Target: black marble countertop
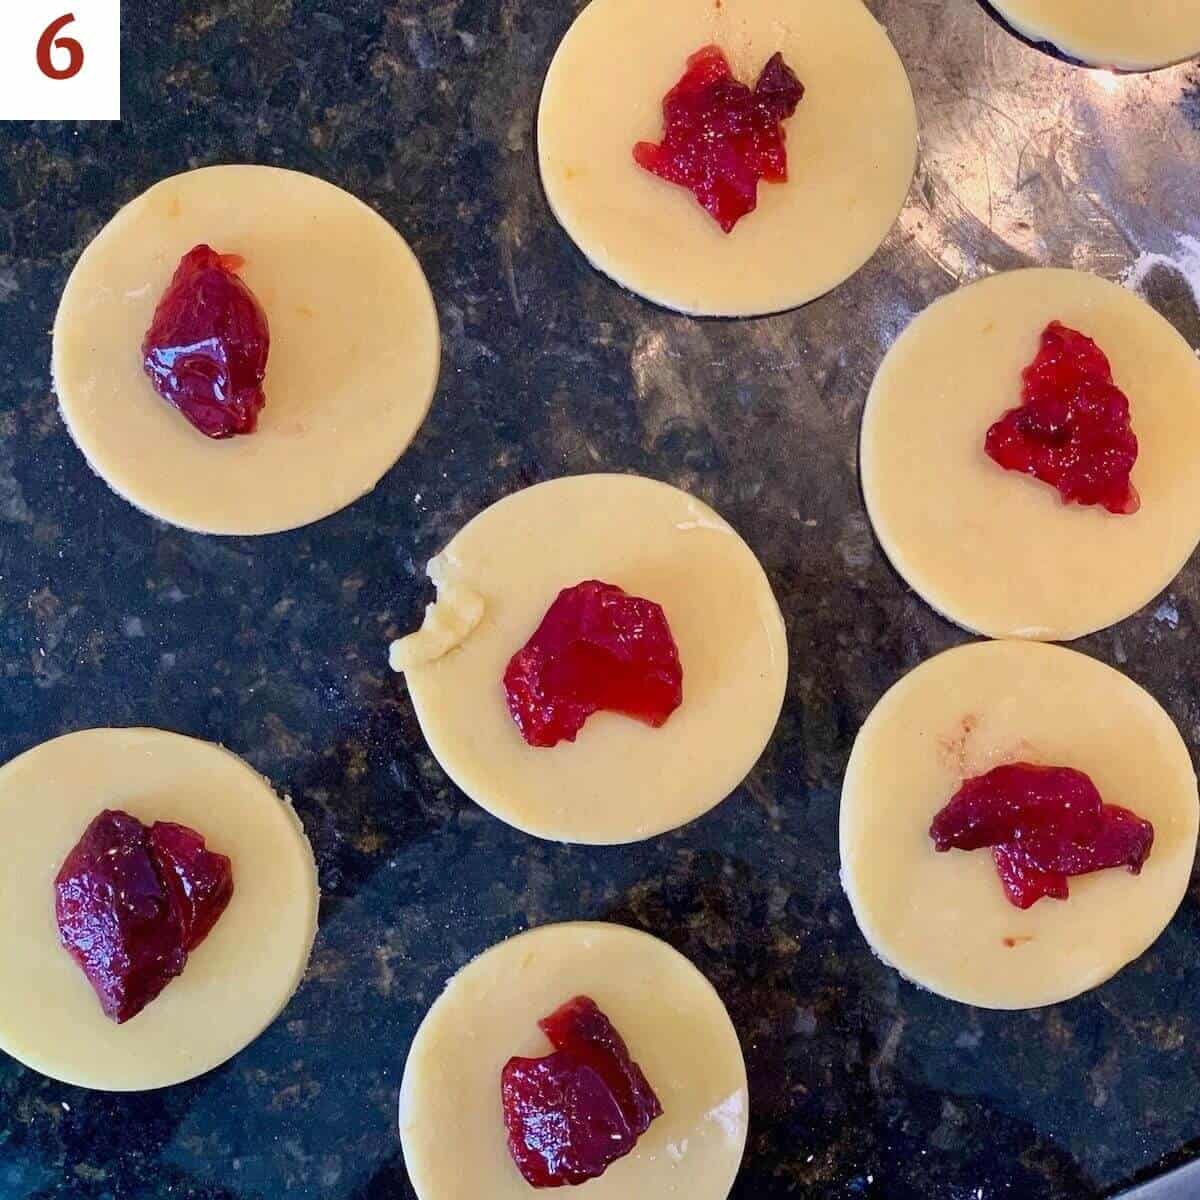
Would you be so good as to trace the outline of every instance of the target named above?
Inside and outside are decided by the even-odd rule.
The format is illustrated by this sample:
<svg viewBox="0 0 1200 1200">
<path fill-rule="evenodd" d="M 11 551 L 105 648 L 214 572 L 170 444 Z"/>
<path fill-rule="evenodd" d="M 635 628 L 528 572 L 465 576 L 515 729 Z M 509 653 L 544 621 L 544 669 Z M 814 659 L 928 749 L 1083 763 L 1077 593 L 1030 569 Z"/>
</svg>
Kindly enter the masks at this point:
<svg viewBox="0 0 1200 1200">
<path fill-rule="evenodd" d="M 161 1093 L 124 1097 L 77 1091 L 0 1060 L 0 1196 L 7 1200 L 411 1199 L 396 1132 L 396 1097 L 409 1038 L 451 972 L 506 934 L 553 920 L 602 917 L 650 930 L 680 948 L 717 984 L 743 1037 L 754 1097 L 751 1136 L 735 1200 L 873 1197 L 889 1200 L 1094 1200 L 1200 1148 L 1200 891 L 1195 887 L 1159 945 L 1108 985 L 1070 1004 L 1021 1015 L 972 1011 L 914 989 L 871 957 L 838 884 L 837 818 L 839 783 L 855 730 L 887 686 L 930 654 L 967 639 L 906 591 L 871 538 L 854 473 L 858 422 L 869 381 L 889 341 L 928 301 L 985 272 L 1032 263 L 1074 265 L 1133 281 L 1199 346 L 1200 240 L 1200 71 L 1188 67 L 1127 79 L 1076 70 L 1016 42 L 972 0 L 871 0 L 911 71 L 924 131 L 921 168 L 902 218 L 874 260 L 850 283 L 800 312 L 752 322 L 691 321 L 654 309 L 592 272 L 549 215 L 538 183 L 532 125 L 542 74 L 582 0 L 125 0 L 122 123 L 0 125 L 0 758 L 72 728 L 133 723 L 172 728 L 229 745 L 292 795 L 317 851 L 325 901 L 309 977 L 281 1019 L 251 1048 L 211 1075 Z M 93 478 L 64 430 L 49 386 L 48 329 L 69 267 L 117 207 L 169 173 L 230 160 L 285 165 L 334 180 L 370 203 L 408 237 L 429 275 L 443 324 L 443 377 L 431 415 L 411 450 L 369 498 L 307 530 L 255 540 L 195 536 L 145 519 Z M 683 831 L 628 849 L 583 849 L 538 843 L 491 819 L 454 789 L 426 749 L 402 684 L 384 668 L 387 639 L 415 623 L 427 594 L 422 567 L 465 520 L 501 496 L 538 480 L 596 468 L 641 472 L 694 490 L 736 524 L 762 558 L 787 616 L 793 658 L 785 714 L 764 760 L 730 801 Z M 1081 646 L 1152 689 L 1194 746 L 1200 738 L 1200 572 L 1195 563 L 1147 610 Z"/>
</svg>

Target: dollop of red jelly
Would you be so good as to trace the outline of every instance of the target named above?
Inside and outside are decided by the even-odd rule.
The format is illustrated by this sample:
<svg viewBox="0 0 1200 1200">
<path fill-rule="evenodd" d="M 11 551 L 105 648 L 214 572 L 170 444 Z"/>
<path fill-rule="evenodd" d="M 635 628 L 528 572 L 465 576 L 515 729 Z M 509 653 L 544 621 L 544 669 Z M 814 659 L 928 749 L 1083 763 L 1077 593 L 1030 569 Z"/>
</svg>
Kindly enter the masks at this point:
<svg viewBox="0 0 1200 1200">
<path fill-rule="evenodd" d="M 173 910 L 179 916 L 184 949 L 190 953 L 204 941 L 229 903 L 234 891 L 230 858 L 207 850 L 204 837 L 188 827 L 168 822 L 155 822 L 149 829 L 149 853 L 156 865 Z"/>
<path fill-rule="evenodd" d="M 1017 762 L 999 767 L 966 781 L 933 821 L 930 832 L 937 851 L 991 849 L 1007 898 L 1017 907 L 1025 910 L 1044 897 L 1066 900 L 1069 895 L 1068 878 L 1121 866 L 1138 875 L 1150 855 L 1154 839 L 1154 826 L 1124 808 L 1103 803 L 1099 792 L 1088 775 L 1074 769 Z"/>
<path fill-rule="evenodd" d="M 664 130 L 662 143 L 640 142 L 633 148 L 634 159 L 641 167 L 670 182 L 689 189 L 726 233 L 731 232 L 739 220 L 757 207 L 758 182 L 786 183 L 788 167 L 783 121 L 793 116 L 805 92 L 802 84 L 778 52 L 765 65 L 753 90 L 734 77 L 722 49 L 711 44 L 690 56 L 685 73 L 663 101 Z"/>
<path fill-rule="evenodd" d="M 578 996 L 538 1023 L 556 1052 L 544 1058 L 513 1058 L 502 1068 L 501 1095 L 510 1152 L 524 1179 L 535 1188 L 575 1185 L 600 1176 L 611 1164 L 632 1151 L 641 1135 L 664 1111 L 654 1091 L 609 1019 L 589 997 Z"/>
<path fill-rule="evenodd" d="M 1057 488 L 1064 503 L 1101 506 L 1116 515 L 1136 513 L 1141 503 L 1130 476 L 1138 455 L 1138 442 L 1132 428 L 1128 398 L 1115 384 L 1108 359 L 1092 339 L 1054 320 L 1044 329 L 1038 354 L 1023 373 L 1022 405 L 1006 412 L 986 433 L 985 452 L 1003 468 L 1029 474 Z"/>
<path fill-rule="evenodd" d="M 682 666 L 663 608 L 652 601 L 628 595 L 618 586 L 592 580 L 561 591 L 531 638 L 509 663 L 502 679 L 509 710 L 528 745 L 549 748 L 564 740 L 573 741 L 590 716 L 601 709 L 622 714 L 660 728 L 682 702 Z"/>
<path fill-rule="evenodd" d="M 144 368 L 158 394 L 180 411 L 195 428 L 214 440 L 253 432 L 265 401 L 262 385 L 271 342 L 267 318 L 257 299 L 237 273 L 244 263 L 239 255 L 221 254 L 201 243 L 184 256 L 157 307 L 142 346 Z"/>
<path fill-rule="evenodd" d="M 119 810 L 104 810 L 91 822 L 64 862 L 55 880 L 56 914 L 61 942 L 88 977 L 106 1015 L 120 1024 L 139 1014 L 186 966 L 188 954 L 204 940 L 226 908 L 233 893 L 232 865 L 228 857 L 207 850 L 202 836 L 183 826 L 158 821 L 149 828 L 136 818 Z"/>
</svg>

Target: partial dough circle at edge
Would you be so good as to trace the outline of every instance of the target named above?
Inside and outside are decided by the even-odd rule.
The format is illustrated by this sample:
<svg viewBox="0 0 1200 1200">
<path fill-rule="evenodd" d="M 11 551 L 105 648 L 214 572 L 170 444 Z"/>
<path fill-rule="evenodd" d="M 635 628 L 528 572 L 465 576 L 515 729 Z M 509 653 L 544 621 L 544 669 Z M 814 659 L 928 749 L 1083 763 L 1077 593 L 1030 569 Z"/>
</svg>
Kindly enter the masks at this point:
<svg viewBox="0 0 1200 1200">
<path fill-rule="evenodd" d="M 1175 65 L 1200 55 L 1200 1 L 1181 0 L 1192 11 L 1186 16 L 1175 10 L 1166 13 L 1166 4 L 1147 3 L 1138 7 L 1109 0 L 989 0 L 1002 20 L 1021 36 L 1033 42 L 1051 46 L 1059 52 L 1088 66 L 1134 72 L 1147 72 Z"/>
<path fill-rule="evenodd" d="M 1179 333 L 1136 293 L 1093 275 L 1072 270 L 1033 268 L 992 275 L 949 293 L 917 315 L 888 351 L 876 375 L 862 415 L 859 464 L 865 503 L 875 534 L 896 571 L 933 609 L 968 631 L 990 636 L 1066 642 L 1115 624 L 1140 610 L 1173 581 L 1200 542 L 1200 475 L 1189 465 L 1200 452 L 1200 363 Z M 1094 507 L 1063 505 L 1053 487 L 993 464 L 982 449 L 989 426 L 1021 401 L 1021 373 L 1036 354 L 1042 329 L 1058 319 L 1094 338 L 1111 360 L 1116 384 L 1126 392 L 1140 449 L 1131 479 L 1143 498 L 1141 511 L 1119 518 Z"/>
<path fill-rule="evenodd" d="M 582 1187 L 593 1200 L 632 1200 L 678 1194 L 692 1200 L 725 1200 L 740 1167 L 748 1129 L 749 1101 L 745 1064 L 737 1033 L 720 996 L 697 967 L 671 946 L 650 934 L 612 923 L 574 922 L 539 927 L 506 939 L 477 956 L 452 977 L 422 1020 L 405 1064 L 399 1106 L 401 1143 L 409 1176 L 420 1200 L 455 1200 L 464 1195 L 487 1195 L 490 1200 L 521 1200 L 530 1190 L 513 1165 L 506 1143 L 499 1089 L 501 1067 L 512 1055 L 541 1056 L 552 1050 L 536 1022 L 576 995 L 590 995 L 612 1021 L 659 1096 L 665 1114 L 652 1123 L 631 1154 Z M 466 1131 L 473 1149 L 466 1161 L 457 1149 L 451 1130 Z M 473 1030 L 470 1040 L 460 1036 L 466 1026 Z"/>
<path fill-rule="evenodd" d="M 958 1002 L 994 1009 L 1025 1009 L 1060 1003 L 1100 985 L 1143 954 L 1163 932 L 1186 895 L 1196 851 L 1200 806 L 1190 754 L 1170 716 L 1142 687 L 1099 661 L 1059 646 L 1017 640 L 973 643 L 937 655 L 903 676 L 880 700 L 855 739 L 843 786 L 840 820 L 841 879 L 861 931 L 875 954 L 913 983 Z M 1156 824 L 1156 846 L 1141 876 L 1113 870 L 1071 879 L 1069 901 L 1042 901 L 1023 912 L 1006 900 L 989 851 L 936 853 L 928 836 L 929 823 L 965 778 L 1018 759 L 1075 767 L 1090 774 L 1107 802 L 1126 805 Z"/>
</svg>

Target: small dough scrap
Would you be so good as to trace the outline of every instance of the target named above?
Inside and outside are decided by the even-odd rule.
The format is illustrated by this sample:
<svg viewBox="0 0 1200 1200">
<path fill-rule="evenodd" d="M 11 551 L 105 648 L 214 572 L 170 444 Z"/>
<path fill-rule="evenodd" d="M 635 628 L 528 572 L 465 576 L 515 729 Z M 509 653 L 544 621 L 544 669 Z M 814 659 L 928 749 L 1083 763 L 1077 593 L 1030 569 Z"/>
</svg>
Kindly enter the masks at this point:
<svg viewBox="0 0 1200 1200">
<path fill-rule="evenodd" d="M 621 285 L 661 306 L 696 315 L 750 316 L 786 310 L 808 302 L 842 283 L 874 254 L 895 222 L 908 192 L 917 161 L 917 120 L 912 91 L 902 63 L 883 28 L 857 0 L 591 0 L 565 36 L 548 71 L 538 115 L 538 150 L 542 178 L 552 212 L 592 264 Z M 759 186 L 758 207 L 726 235 L 689 192 L 638 168 L 632 157 L 635 142 L 661 140 L 663 96 L 680 80 L 690 55 L 713 42 L 724 50 L 737 77 L 752 86 L 769 57 L 780 51 L 807 89 L 795 116 L 785 122 L 789 181 Z"/>
<path fill-rule="evenodd" d="M 140 1091 L 176 1084 L 212 1070 L 248 1045 L 278 1016 L 301 982 L 316 932 L 319 894 L 313 853 L 294 810 L 245 762 L 218 746 L 155 729 L 94 729 L 63 736 L 34 748 L 0 768 L 0 958 L 6 979 L 0 994 L 0 1048 L 34 1070 L 69 1084 L 109 1091 Z M 179 822 L 200 832 L 211 849 L 232 858 L 235 894 L 206 940 L 192 952 L 184 970 L 138 1015 L 120 1026 L 108 1019 L 84 974 L 60 944 L 56 922 L 54 882 L 58 869 L 91 820 L 105 807 L 124 810 L 148 824 L 158 820 Z"/>
<path fill-rule="evenodd" d="M 1036 42 L 1049 43 L 1067 55 L 1089 65 L 1133 71 L 1145 71 L 1177 63 L 1200 54 L 1200 0 L 1015 0 L 991 0 L 998 13 L 1019 33 Z"/>
<path fill-rule="evenodd" d="M 295 528 L 328 516 L 370 491 L 407 448 L 429 409 L 441 365 L 437 312 L 421 267 L 403 239 L 381 216 L 344 190 L 312 176 L 272 167 L 233 165 L 196 170 L 164 180 L 121 209 L 86 248 L 67 281 L 54 326 L 52 372 L 65 423 L 89 464 L 116 492 L 150 515 L 191 530 L 220 534 L 264 534 Z M 272 339 L 264 387 L 267 402 L 254 433 L 214 442 L 158 396 L 142 370 L 141 342 L 180 258 L 200 242 L 245 259 L 240 274 L 265 309 Z"/>
<path fill-rule="evenodd" d="M 482 597 L 465 585 L 450 578 L 452 565 L 444 554 L 431 559 L 426 572 L 437 588 L 437 600 L 426 607 L 424 623 L 418 631 L 393 642 L 389 651 L 389 663 L 392 670 L 400 673 L 432 663 L 463 643 L 483 618 L 485 605 Z"/>
<path fill-rule="evenodd" d="M 668 485 L 634 476 L 601 474 L 566 478 L 538 485 L 504 499 L 469 522 L 443 552 L 456 582 L 480 598 L 487 614 L 451 654 L 406 666 L 407 686 L 428 744 L 445 771 L 468 796 L 507 823 L 542 838 L 578 843 L 615 844 L 645 839 L 693 820 L 726 798 L 748 774 L 772 735 L 782 705 L 787 679 L 788 650 L 783 620 L 766 575 L 750 548 L 725 521 L 698 500 Z M 546 749 L 527 746 L 508 710 L 502 682 L 507 663 L 532 635 L 560 590 L 592 578 L 663 605 L 683 666 L 683 703 L 658 730 L 619 714 L 598 712 L 589 719 L 576 741 Z"/>
<path fill-rule="evenodd" d="M 937 656 L 908 674 L 884 696 L 858 734 L 845 775 L 840 820 L 842 879 L 861 930 L 876 953 L 912 981 L 950 999 L 990 1009 L 1023 1009 L 1058 1003 L 1099 985 L 1146 950 L 1165 929 L 1186 893 L 1196 853 L 1200 806 L 1190 754 L 1170 717 L 1148 693 L 1120 673 L 1073 650 L 1031 642 L 1003 641 L 969 645 Z M 965 780 L 1005 763 L 1021 760 L 1080 769 L 1093 779 L 1105 802 L 1129 808 L 1155 825 L 1155 845 L 1140 877 L 1118 869 L 1072 878 L 1067 902 L 1044 899 L 1023 912 L 1006 900 L 990 851 L 936 853 L 928 831 L 933 818 Z"/>
<path fill-rule="evenodd" d="M 941 298 L 913 321 L 885 356 L 865 404 L 860 449 L 860 472 L 867 509 L 883 550 L 907 583 L 941 614 L 968 630 L 990 636 L 1065 641 L 1105 628 L 1140 610 L 1174 579 L 1200 542 L 1200 361 L 1170 323 L 1133 292 L 1091 274 L 1061 269 L 1025 269 L 992 276 Z M 1094 339 L 1110 359 L 1116 383 L 1128 397 L 1140 452 L 1131 477 L 1143 503 L 1133 516 L 1115 516 L 1100 508 L 1063 504 L 1053 486 L 996 465 L 983 449 L 988 428 L 1021 400 L 1023 370 L 1035 358 L 1043 329 L 1056 319 Z"/>
<path fill-rule="evenodd" d="M 667 944 L 647 934 L 614 924 L 572 923 L 543 927 L 512 938 L 476 958 L 453 978 L 424 1019 L 408 1056 L 400 1096 L 400 1132 L 408 1175 L 419 1200 L 528 1200 L 532 1190 L 516 1169 L 508 1150 L 500 1094 L 500 1071 L 511 1056 L 543 1056 L 552 1050 L 536 1023 L 576 995 L 589 995 L 612 1021 L 662 1102 L 664 1114 L 652 1123 L 630 1155 L 614 1163 L 602 1176 L 563 1193 L 578 1192 L 589 1200 L 725 1200 L 738 1172 L 747 1134 L 749 1102 L 745 1065 L 737 1035 L 719 995 L 694 965 Z"/>
</svg>

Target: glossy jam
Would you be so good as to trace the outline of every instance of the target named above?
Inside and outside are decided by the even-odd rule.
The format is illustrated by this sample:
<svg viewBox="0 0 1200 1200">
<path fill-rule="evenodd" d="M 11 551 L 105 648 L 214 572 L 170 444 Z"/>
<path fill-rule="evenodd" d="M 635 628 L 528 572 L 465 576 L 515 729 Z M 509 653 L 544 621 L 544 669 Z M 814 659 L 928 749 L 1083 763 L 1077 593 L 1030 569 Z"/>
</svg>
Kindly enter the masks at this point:
<svg viewBox="0 0 1200 1200">
<path fill-rule="evenodd" d="M 234 891 L 230 859 L 205 849 L 203 837 L 183 826 L 159 822 L 148 828 L 136 818 L 117 810 L 104 810 L 92 821 L 61 867 L 55 882 L 56 916 L 62 944 L 81 967 L 95 991 L 105 1014 L 120 1024 L 131 1019 L 160 994 L 170 981 L 184 970 L 189 952 L 202 942 L 224 911 Z"/>
<path fill-rule="evenodd" d="M 183 257 L 156 310 L 142 345 L 143 367 L 160 396 L 179 410 L 196 429 L 215 440 L 253 432 L 265 401 L 262 386 L 271 342 L 266 315 L 252 292 L 236 273 L 243 264 L 240 256 L 219 254 L 207 245 L 198 245 Z"/>
<path fill-rule="evenodd" d="M 1123 808 L 1105 803 L 1088 775 L 1070 768 L 1041 766 L 1020 762 L 1002 766 L 966 781 L 933 821 L 930 833 L 937 851 L 991 849 L 1007 897 L 1018 908 L 1027 909 L 1042 898 L 1068 899 L 1068 878 L 1121 866 L 1138 875 L 1152 850 L 1154 826 Z"/>
<path fill-rule="evenodd" d="M 783 121 L 794 115 L 805 89 L 778 52 L 767 62 L 753 90 L 735 78 L 721 48 L 709 45 L 690 57 L 685 74 L 663 100 L 664 133 L 661 143 L 641 142 L 634 147 L 634 159 L 641 167 L 666 180 L 690 190 L 726 233 L 732 232 L 738 221 L 756 208 L 759 181 L 782 183 L 788 179 L 788 165 Z"/>
<path fill-rule="evenodd" d="M 230 859 L 207 850 L 203 836 L 184 826 L 166 822 L 155 822 L 149 832 L 149 852 L 156 865 L 173 910 L 179 915 L 184 949 L 189 952 L 202 943 L 225 910 L 233 894 L 233 880 Z"/>
<path fill-rule="evenodd" d="M 655 727 L 661 727 L 682 702 L 682 666 L 664 611 L 656 602 L 627 595 L 620 587 L 597 581 L 586 581 L 561 592 L 526 645 L 510 660 L 502 680 L 510 712 L 528 745 L 549 748 L 564 740 L 573 742 L 590 715 L 603 710 L 623 714 Z"/>
<path fill-rule="evenodd" d="M 1138 442 L 1132 428 L 1128 398 L 1115 384 L 1108 359 L 1092 339 L 1055 321 L 1043 331 L 1039 353 L 1023 373 L 1022 405 L 1009 411 L 987 432 L 985 452 L 1003 468 L 1029 474 L 1057 488 L 1064 503 L 1101 506 L 1116 515 L 1131 515 L 1141 505 L 1130 476 L 1138 455 Z"/>
<path fill-rule="evenodd" d="M 501 1095 L 510 1152 L 523 1177 L 534 1188 L 544 1188 L 580 1184 L 599 1176 L 614 1162 L 632 1151 L 641 1135 L 663 1111 L 658 1098 L 612 1023 L 590 998 L 578 996 L 538 1023 L 556 1052 L 544 1058 L 511 1058 L 502 1070 Z"/>
</svg>

